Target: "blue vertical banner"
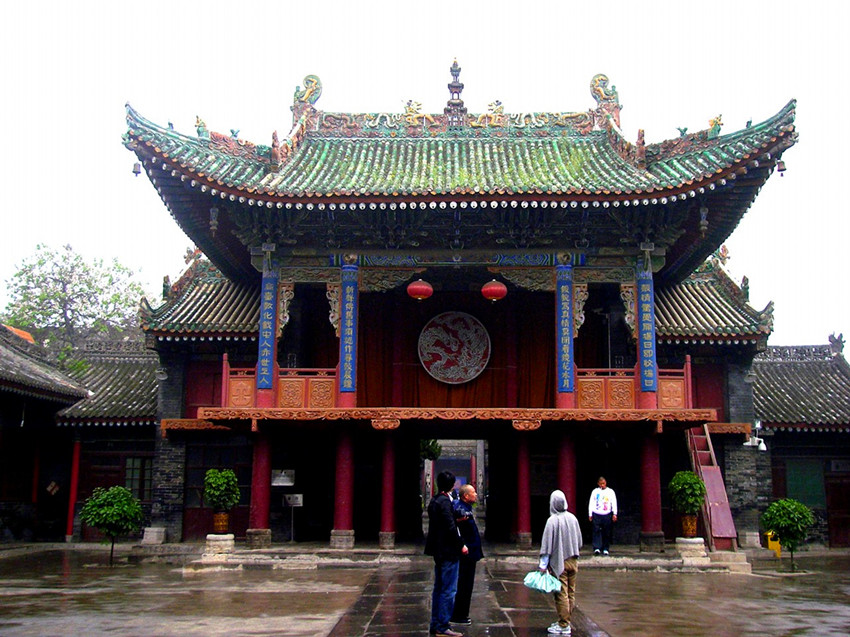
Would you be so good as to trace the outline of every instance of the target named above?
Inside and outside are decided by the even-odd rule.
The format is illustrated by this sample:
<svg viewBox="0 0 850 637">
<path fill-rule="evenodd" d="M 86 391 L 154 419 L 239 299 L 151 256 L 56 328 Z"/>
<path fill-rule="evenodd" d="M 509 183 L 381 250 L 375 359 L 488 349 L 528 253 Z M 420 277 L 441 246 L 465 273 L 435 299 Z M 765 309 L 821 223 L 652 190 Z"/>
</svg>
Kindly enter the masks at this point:
<svg viewBox="0 0 850 637">
<path fill-rule="evenodd" d="M 557 387 L 559 393 L 572 393 L 574 389 L 574 360 L 573 337 L 574 324 L 573 311 L 573 274 L 571 265 L 556 265 L 556 307 L 557 321 L 556 328 L 557 350 Z"/>
<path fill-rule="evenodd" d="M 653 278 L 651 269 L 639 267 L 637 273 L 637 302 L 638 340 L 638 355 L 640 374 L 640 385 L 641 391 L 653 392 L 657 390 L 657 372 L 654 306 L 654 289 Z"/>
<path fill-rule="evenodd" d="M 278 270 L 264 269 L 261 287 L 260 315 L 259 319 L 258 360 L 256 382 L 256 389 L 274 389 L 274 364 L 276 357 L 276 333 L 278 282 Z"/>
<path fill-rule="evenodd" d="M 352 393 L 356 391 L 357 330 L 358 312 L 358 283 L 359 273 L 357 265 L 343 265 L 341 271 L 340 316 L 340 375 L 339 384 L 340 392 Z"/>
</svg>

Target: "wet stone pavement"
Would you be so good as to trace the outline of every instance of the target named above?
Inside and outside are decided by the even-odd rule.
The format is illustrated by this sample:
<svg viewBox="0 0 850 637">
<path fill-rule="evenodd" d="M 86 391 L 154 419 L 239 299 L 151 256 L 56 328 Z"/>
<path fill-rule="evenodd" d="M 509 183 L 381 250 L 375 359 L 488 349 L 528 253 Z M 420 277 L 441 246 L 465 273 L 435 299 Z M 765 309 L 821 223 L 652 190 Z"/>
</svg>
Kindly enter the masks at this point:
<svg viewBox="0 0 850 637">
<path fill-rule="evenodd" d="M 112 569 L 107 566 L 108 554 L 102 550 L 4 550 L 0 546 L 0 636 L 39 635 L 271 635 L 320 637 L 427 636 L 433 567 L 425 560 L 352 568 L 252 569 L 192 571 L 168 564 L 128 563 L 124 554 Z M 573 634 L 580 637 L 739 635 L 850 635 L 850 553 L 822 551 L 814 555 L 798 554 L 799 574 L 777 571 L 776 564 L 758 565 L 753 575 L 713 572 L 634 571 L 621 568 L 595 568 L 597 558 L 584 559 L 578 582 L 578 610 L 574 616 Z M 467 637 L 543 637 L 555 614 L 551 596 L 526 589 L 521 580 L 534 563 L 485 560 L 478 569 L 471 613 L 473 626 L 459 628 Z"/>
</svg>

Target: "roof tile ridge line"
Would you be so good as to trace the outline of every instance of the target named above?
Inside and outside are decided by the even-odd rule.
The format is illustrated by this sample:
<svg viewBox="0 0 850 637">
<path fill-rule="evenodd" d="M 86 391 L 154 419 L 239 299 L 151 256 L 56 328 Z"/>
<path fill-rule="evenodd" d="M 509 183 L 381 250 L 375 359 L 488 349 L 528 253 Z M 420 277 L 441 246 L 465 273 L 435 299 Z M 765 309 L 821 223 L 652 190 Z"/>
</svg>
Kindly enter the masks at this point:
<svg viewBox="0 0 850 637">
<path fill-rule="evenodd" d="M 37 343 L 31 343 L 16 334 L 10 329 L 4 325 L 0 325 L 0 344 L 5 344 L 16 353 L 29 359 L 33 362 L 39 363 L 53 367 L 47 357 L 47 353 L 41 345 Z"/>
<path fill-rule="evenodd" d="M 201 253 L 199 257 L 194 259 L 187 267 L 175 283 L 171 285 L 169 297 L 159 306 L 151 309 L 150 321 L 159 318 L 168 311 L 176 307 L 201 283 L 211 280 L 216 282 L 229 280 L 210 260 Z"/>
<path fill-rule="evenodd" d="M 143 116 L 128 103 L 125 103 L 127 125 L 132 122 L 137 124 L 141 127 L 169 137 L 174 138 L 197 145 L 201 145 L 204 140 L 199 137 L 182 133 L 172 128 L 165 128 L 149 120 Z"/>
</svg>

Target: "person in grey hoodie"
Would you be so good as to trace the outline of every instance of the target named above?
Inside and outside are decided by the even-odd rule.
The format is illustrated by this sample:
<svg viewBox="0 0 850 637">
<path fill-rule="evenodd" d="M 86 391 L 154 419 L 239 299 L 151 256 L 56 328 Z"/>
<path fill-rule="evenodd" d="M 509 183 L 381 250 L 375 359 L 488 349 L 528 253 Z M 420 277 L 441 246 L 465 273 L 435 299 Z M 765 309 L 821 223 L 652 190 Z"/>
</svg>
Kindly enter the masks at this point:
<svg viewBox="0 0 850 637">
<path fill-rule="evenodd" d="M 567 511 L 567 502 L 565 494 L 560 490 L 554 490 L 550 496 L 550 516 L 547 521 L 543 532 L 538 569 L 542 572 L 550 571 L 560 580 L 561 588 L 554 595 L 558 621 L 548 627 L 548 633 L 554 635 L 571 635 L 570 617 L 575 605 L 575 594 L 580 548 L 583 541 L 578 521 L 575 515 Z"/>
</svg>

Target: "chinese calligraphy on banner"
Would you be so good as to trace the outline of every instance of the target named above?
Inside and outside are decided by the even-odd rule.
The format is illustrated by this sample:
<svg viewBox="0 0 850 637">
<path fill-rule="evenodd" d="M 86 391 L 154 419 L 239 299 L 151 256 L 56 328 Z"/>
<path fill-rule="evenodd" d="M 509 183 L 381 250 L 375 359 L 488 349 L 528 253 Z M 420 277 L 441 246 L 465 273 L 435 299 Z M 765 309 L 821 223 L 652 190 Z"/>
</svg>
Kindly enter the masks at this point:
<svg viewBox="0 0 850 637">
<path fill-rule="evenodd" d="M 556 270 L 557 327 L 557 381 L 558 391 L 562 393 L 570 393 L 574 391 L 573 321 L 573 286 L 572 267 L 568 265 L 557 265 Z"/>
</svg>

